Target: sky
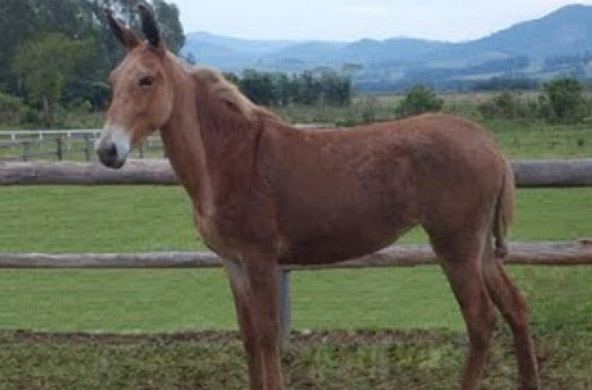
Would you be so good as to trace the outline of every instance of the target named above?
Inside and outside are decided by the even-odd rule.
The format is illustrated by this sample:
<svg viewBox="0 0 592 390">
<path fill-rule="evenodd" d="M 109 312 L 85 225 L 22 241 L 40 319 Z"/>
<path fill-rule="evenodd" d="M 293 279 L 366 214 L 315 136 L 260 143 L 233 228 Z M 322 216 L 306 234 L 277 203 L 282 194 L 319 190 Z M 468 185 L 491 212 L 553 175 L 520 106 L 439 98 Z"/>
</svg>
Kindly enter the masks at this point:
<svg viewBox="0 0 592 390">
<path fill-rule="evenodd" d="M 480 38 L 522 21 L 539 18 L 565 5 L 574 3 L 592 5 L 592 0 L 450 0 L 289 0 L 217 0 L 213 1 L 193 0 L 170 0 L 178 5 L 181 13 L 181 20 L 186 33 L 200 31 L 240 38 L 258 39 L 323 40 L 351 41 L 363 38 L 385 39 L 391 37 L 412 37 L 456 42 Z"/>
</svg>

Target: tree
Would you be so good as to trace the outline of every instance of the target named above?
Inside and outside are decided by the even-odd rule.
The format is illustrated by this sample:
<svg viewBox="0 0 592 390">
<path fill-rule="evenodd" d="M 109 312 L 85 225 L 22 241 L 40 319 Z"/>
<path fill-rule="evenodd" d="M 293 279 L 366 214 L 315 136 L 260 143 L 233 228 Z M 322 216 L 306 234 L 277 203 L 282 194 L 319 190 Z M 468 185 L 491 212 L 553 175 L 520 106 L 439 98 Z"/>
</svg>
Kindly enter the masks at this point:
<svg viewBox="0 0 592 390">
<path fill-rule="evenodd" d="M 136 33 L 140 34 L 141 30 L 141 22 L 136 9 L 136 5 L 145 0 L 85 0 L 95 19 L 99 21 L 103 29 L 102 38 L 109 55 L 109 57 L 118 62 L 123 54 L 123 50 L 110 33 L 106 24 L 103 12 L 103 8 L 106 6 L 112 7 L 116 12 L 118 17 L 131 27 Z M 169 50 L 176 54 L 178 54 L 185 43 L 185 35 L 179 17 L 179 9 L 175 4 L 169 1 L 161 0 L 150 0 L 146 2 L 151 5 L 161 33 L 167 45 Z"/>
<path fill-rule="evenodd" d="M 271 75 L 269 73 L 261 72 L 251 69 L 247 69 L 242 73 L 242 78 L 239 83 L 240 88 L 254 103 L 264 105 L 270 105 L 275 104 L 276 100 L 274 87 Z"/>
<path fill-rule="evenodd" d="M 427 112 L 437 112 L 441 110 L 444 104 L 444 100 L 438 97 L 434 91 L 425 85 L 416 85 L 407 91 L 405 98 L 402 100 L 396 108 L 396 113 L 401 117 L 411 116 Z"/>
<path fill-rule="evenodd" d="M 10 93 L 15 93 L 17 89 L 16 81 L 11 72 L 11 62 L 15 54 L 19 44 L 28 39 L 37 30 L 37 24 L 35 18 L 33 18 L 34 12 L 31 2 L 27 0 L 2 0 L 0 3 L 0 24 L 2 32 L 0 35 L 0 89 Z"/>
<path fill-rule="evenodd" d="M 511 119 L 531 116 L 535 116 L 538 112 L 536 104 L 533 109 L 529 109 L 529 104 L 521 101 L 520 95 L 509 92 L 503 92 L 503 93 L 495 95 L 490 101 L 479 104 L 478 108 L 484 118 L 490 119 L 497 118 Z"/>
<path fill-rule="evenodd" d="M 351 98 L 351 83 L 350 79 L 342 76 L 336 72 L 331 70 L 322 73 L 319 80 L 321 88 L 322 103 L 335 106 L 344 106 L 349 105 Z"/>
<path fill-rule="evenodd" d="M 292 93 L 292 89 L 291 85 L 290 80 L 287 74 L 278 72 L 271 75 L 274 90 L 275 104 L 279 106 L 285 106 L 290 104 L 293 98 Z"/>
<path fill-rule="evenodd" d="M 294 102 L 299 104 L 310 105 L 317 104 L 320 102 L 321 86 L 319 81 L 311 71 L 305 71 L 300 75 L 294 76 L 293 81 L 295 84 L 295 93 Z"/>
<path fill-rule="evenodd" d="M 120 60 L 123 52 L 111 34 L 107 25 L 103 10 L 105 6 L 113 7 L 121 18 L 137 32 L 141 32 L 140 21 L 134 7 L 142 0 L 1 0 L 0 5 L 0 26 L 2 26 L 2 35 L 0 35 L 0 64 L 4 61 L 9 65 L 17 49 L 25 41 L 32 37 L 55 32 L 60 32 L 69 37 L 75 39 L 95 38 L 95 45 L 106 51 L 103 55 L 112 60 L 100 65 L 110 69 L 114 62 Z M 168 1 L 162 0 L 150 0 L 163 35 L 167 41 L 171 51 L 178 53 L 185 41 L 182 27 L 179 20 L 179 11 L 176 5 Z M 6 68 L 0 67 L 0 77 Z"/>
<path fill-rule="evenodd" d="M 173 3 L 168 3 L 163 0 L 152 0 L 153 5 L 156 18 L 159 24 L 161 32 L 165 40 L 170 51 L 171 51 L 177 55 L 185 44 L 185 37 L 182 25 L 181 25 L 179 17 L 179 8 Z"/>
<path fill-rule="evenodd" d="M 14 72 L 22 81 L 27 93 L 27 98 L 29 102 L 42 108 L 46 126 L 53 126 L 55 110 L 64 92 L 68 81 L 79 65 L 83 63 L 91 46 L 88 41 L 77 41 L 70 38 L 61 33 L 53 33 L 40 38 L 25 42 L 17 51 L 12 67 Z"/>
<path fill-rule="evenodd" d="M 543 87 L 543 94 L 540 98 L 540 104 L 544 106 L 542 109 L 547 112 L 547 119 L 553 122 L 572 123 L 576 123 L 582 120 L 587 114 L 589 110 L 589 105 L 584 96 L 584 87 L 578 80 L 571 78 L 562 78 L 545 83 Z"/>
</svg>

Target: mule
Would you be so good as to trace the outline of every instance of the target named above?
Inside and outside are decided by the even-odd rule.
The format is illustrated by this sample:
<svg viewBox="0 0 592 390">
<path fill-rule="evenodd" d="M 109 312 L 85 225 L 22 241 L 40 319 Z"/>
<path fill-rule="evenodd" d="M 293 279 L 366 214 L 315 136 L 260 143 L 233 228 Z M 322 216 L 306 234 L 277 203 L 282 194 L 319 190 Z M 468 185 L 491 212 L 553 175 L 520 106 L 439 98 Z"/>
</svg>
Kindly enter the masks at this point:
<svg viewBox="0 0 592 390">
<path fill-rule="evenodd" d="M 422 225 L 449 281 L 465 321 L 470 345 L 459 388 L 466 390 L 477 389 L 495 324 L 497 306 L 512 329 L 519 370 L 520 389 L 539 389 L 539 379 L 525 300 L 504 269 L 502 258 L 507 250 L 505 237 L 513 210 L 514 180 L 508 163 L 486 131 L 470 121 L 450 116 L 433 114 L 342 130 L 305 131 L 291 127 L 269 111 L 252 103 L 214 69 L 189 66 L 167 50 L 151 11 L 144 4 L 139 6 L 145 40 L 141 40 L 107 11 L 109 25 L 128 53 L 110 76 L 113 94 L 104 129 L 95 146 L 101 162 L 111 168 L 121 168 L 131 149 L 158 128 L 170 163 L 193 203 L 196 228 L 208 246 L 222 258 L 234 298 L 239 326 L 247 357 L 250 390 L 284 390 L 280 360 L 277 269 L 283 264 L 317 264 L 341 261 L 370 253 L 391 243 L 414 225 Z"/>
</svg>

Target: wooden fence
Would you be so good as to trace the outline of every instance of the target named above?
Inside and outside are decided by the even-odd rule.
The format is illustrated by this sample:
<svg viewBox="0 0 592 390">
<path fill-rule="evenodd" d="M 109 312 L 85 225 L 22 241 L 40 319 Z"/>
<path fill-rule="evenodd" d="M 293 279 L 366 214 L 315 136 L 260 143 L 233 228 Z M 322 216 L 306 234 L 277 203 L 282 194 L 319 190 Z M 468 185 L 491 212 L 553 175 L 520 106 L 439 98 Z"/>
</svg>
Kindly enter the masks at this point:
<svg viewBox="0 0 592 390">
<path fill-rule="evenodd" d="M 63 184 L 101 185 L 108 184 L 146 184 L 169 185 L 178 184 L 167 160 L 128 161 L 124 168 L 116 171 L 104 168 L 100 164 L 67 162 L 58 163 L 0 162 L 0 185 Z M 213 252 L 161 252 L 157 253 L 116 254 L 22 254 L 0 253 L 0 268 L 200 268 L 221 266 L 220 260 Z M 416 266 L 433 264 L 437 261 L 428 245 L 395 245 L 360 258 L 338 263 L 313 266 L 291 266 L 283 267 L 279 277 L 281 298 L 282 347 L 287 348 L 291 326 L 290 301 L 290 271 L 304 269 Z M 520 160 L 511 162 L 518 187 L 592 187 L 592 159 L 573 160 Z M 592 265 L 592 240 L 583 239 L 575 242 L 553 242 L 511 243 L 508 264 L 566 266 L 571 265 Z"/>
<path fill-rule="evenodd" d="M 112 170 L 104 167 L 98 163 L 62 162 L 0 162 L 0 185 L 57 184 L 103 185 L 110 184 L 141 184 L 172 185 L 177 184 L 177 179 L 167 160 L 129 160 L 121 170 Z M 571 160 L 551 159 L 549 160 L 516 160 L 511 162 L 514 172 L 517 186 L 522 188 L 545 187 L 592 187 L 592 159 L 575 159 Z"/>
</svg>

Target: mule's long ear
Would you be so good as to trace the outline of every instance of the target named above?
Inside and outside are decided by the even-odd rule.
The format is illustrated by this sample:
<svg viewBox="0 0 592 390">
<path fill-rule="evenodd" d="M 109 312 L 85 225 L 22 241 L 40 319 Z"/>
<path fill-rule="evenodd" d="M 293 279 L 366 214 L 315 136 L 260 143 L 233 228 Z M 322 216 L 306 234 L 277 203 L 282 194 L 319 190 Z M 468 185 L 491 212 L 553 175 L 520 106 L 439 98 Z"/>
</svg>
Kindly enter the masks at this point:
<svg viewBox="0 0 592 390">
<path fill-rule="evenodd" d="M 105 7 L 104 11 L 106 15 L 109 27 L 112 31 L 121 44 L 128 50 L 132 49 L 139 45 L 140 41 L 132 31 L 128 28 L 124 26 L 114 17 L 112 8 Z"/>
<path fill-rule="evenodd" d="M 161 49 L 163 45 L 159 29 L 153 14 L 146 4 L 140 2 L 137 6 L 138 11 L 140 15 L 142 23 L 142 30 L 145 37 L 152 47 L 156 49 Z"/>
</svg>

